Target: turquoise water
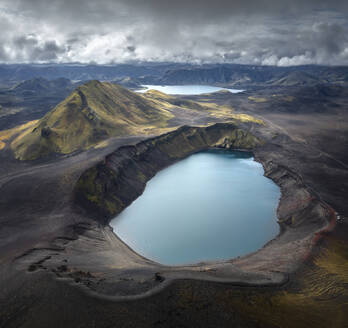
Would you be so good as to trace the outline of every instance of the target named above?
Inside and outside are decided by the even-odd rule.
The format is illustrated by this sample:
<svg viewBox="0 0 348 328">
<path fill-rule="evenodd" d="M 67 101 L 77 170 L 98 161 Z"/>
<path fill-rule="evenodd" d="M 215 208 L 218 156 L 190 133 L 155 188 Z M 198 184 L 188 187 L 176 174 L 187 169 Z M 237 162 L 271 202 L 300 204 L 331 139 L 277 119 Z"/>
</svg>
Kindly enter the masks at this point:
<svg viewBox="0 0 348 328">
<path fill-rule="evenodd" d="M 210 150 L 194 154 L 183 160 L 161 171 L 152 179 L 148 183 L 143 194 L 113 220 L 111 224 L 116 234 L 135 251 L 148 258 L 163 264 L 174 265 L 193 263 L 206 260 L 227 259 L 247 254 L 260 248 L 267 242 L 278 234 L 280 228 L 276 222 L 276 210 L 280 196 L 280 191 L 277 185 L 263 175 L 262 165 L 254 161 L 250 153 L 218 150 Z"/>
<path fill-rule="evenodd" d="M 222 90 L 227 90 L 231 92 L 232 93 L 238 93 L 244 91 L 244 90 L 233 89 L 229 89 L 212 86 L 204 85 L 168 85 L 164 86 L 156 85 L 142 85 L 147 89 L 140 90 L 137 92 L 143 93 L 151 89 L 157 90 L 163 92 L 167 94 L 196 95 L 200 94 L 216 92 Z"/>
</svg>

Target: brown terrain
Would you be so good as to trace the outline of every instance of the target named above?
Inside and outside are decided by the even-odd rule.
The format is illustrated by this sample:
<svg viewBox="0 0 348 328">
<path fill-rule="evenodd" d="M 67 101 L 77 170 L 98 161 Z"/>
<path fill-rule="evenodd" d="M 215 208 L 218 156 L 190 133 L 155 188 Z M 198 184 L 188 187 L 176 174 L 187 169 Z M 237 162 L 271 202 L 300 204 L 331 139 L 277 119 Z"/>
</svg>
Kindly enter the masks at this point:
<svg viewBox="0 0 348 328">
<path fill-rule="evenodd" d="M 168 126 L 177 129 L 164 134 L 153 131 L 152 135 L 129 135 L 111 138 L 106 145 L 79 152 L 29 161 L 15 160 L 7 144 L 0 153 L 0 287 L 0 327 L 305 327 L 344 327 L 348 321 L 348 204 L 346 200 L 348 189 L 348 88 L 325 87 L 262 89 L 234 95 L 224 92 L 198 96 L 182 97 L 183 100 L 217 104 L 224 109 L 221 114 L 204 110 L 174 107 L 169 110 L 174 116 Z M 163 168 L 193 153 L 211 147 L 251 150 L 264 168 L 265 174 L 280 186 L 282 195 L 277 212 L 281 233 L 257 252 L 224 262 L 201 263 L 183 267 L 168 267 L 153 262 L 135 253 L 113 233 L 107 222 L 142 193 L 147 181 Z M 235 120 L 226 109 L 232 107 L 236 113 L 246 113 L 261 119 L 264 123 Z"/>
</svg>

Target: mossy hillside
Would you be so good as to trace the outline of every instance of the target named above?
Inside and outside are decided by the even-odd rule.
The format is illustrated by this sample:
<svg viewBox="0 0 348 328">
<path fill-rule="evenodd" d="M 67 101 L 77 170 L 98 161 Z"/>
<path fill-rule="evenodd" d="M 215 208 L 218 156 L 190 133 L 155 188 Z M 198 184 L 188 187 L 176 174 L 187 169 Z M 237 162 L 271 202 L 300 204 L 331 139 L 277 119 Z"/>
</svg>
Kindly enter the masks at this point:
<svg viewBox="0 0 348 328">
<path fill-rule="evenodd" d="M 4 149 L 6 145 L 6 143 L 18 134 L 27 132 L 29 131 L 37 124 L 38 120 L 33 120 L 35 121 L 30 121 L 24 124 L 23 124 L 11 129 L 5 130 L 0 131 L 0 150 Z"/>
<path fill-rule="evenodd" d="M 144 188 L 147 180 L 154 175 L 154 171 L 145 164 L 139 165 L 134 161 L 130 160 L 122 155 L 122 149 L 119 157 L 123 160 L 120 168 L 116 171 L 108 167 L 105 163 L 101 163 L 96 166 L 89 169 L 79 179 L 75 187 L 75 193 L 76 199 L 80 205 L 85 208 L 90 212 L 98 214 L 98 218 L 101 223 L 107 223 L 109 218 L 119 213 L 135 199 L 140 195 Z M 131 151 L 134 156 L 136 154 Z"/>
<path fill-rule="evenodd" d="M 262 143 L 260 140 L 246 131 L 242 130 L 231 124 L 227 129 L 223 126 L 217 129 L 213 126 L 205 128 L 199 128 L 181 129 L 177 130 L 177 133 L 170 133 L 162 137 L 157 143 L 157 145 L 162 152 L 166 153 L 170 157 L 179 159 L 192 152 L 209 147 L 217 147 L 231 149 L 229 148 L 240 149 L 253 149 Z"/>
<path fill-rule="evenodd" d="M 126 135 L 147 134 L 158 134 L 170 131 L 175 127 L 169 126 L 167 122 L 175 116 L 170 112 L 178 108 L 194 111 L 205 111 L 208 115 L 228 121 L 252 122 L 263 125 L 262 121 L 248 115 L 234 113 L 233 108 L 217 105 L 213 103 L 200 103 L 182 99 L 152 90 L 143 95 L 135 93 L 112 83 L 103 83 L 96 81 L 91 81 L 79 87 L 50 112 L 29 129 L 24 130 L 12 141 L 10 146 L 16 157 L 21 160 L 32 160 L 55 153 L 67 154 L 79 150 L 87 149 L 93 146 L 103 145 L 111 137 Z M 0 147 L 5 147 L 3 142 Z"/>
<path fill-rule="evenodd" d="M 288 96 L 274 94 L 273 96 L 272 94 L 272 98 L 280 101 L 288 102 L 292 102 L 296 100 L 297 99 L 293 96 L 288 95 Z"/>
<path fill-rule="evenodd" d="M 194 101 L 183 99 L 182 98 L 169 95 L 160 91 L 152 89 L 144 93 L 145 97 L 154 101 L 166 102 L 167 103 L 167 107 L 173 107 L 173 106 L 194 110 L 209 110 L 209 107 Z"/>
<path fill-rule="evenodd" d="M 251 96 L 248 97 L 249 100 L 254 102 L 255 103 L 265 103 L 270 102 L 275 100 L 278 101 L 282 102 L 286 102 L 290 103 L 297 99 L 293 96 L 288 95 L 288 96 L 273 94 L 271 97 L 267 98 L 263 97 Z"/>
<path fill-rule="evenodd" d="M 177 99 L 175 97 L 160 91 L 153 89 L 151 89 L 147 91 L 143 94 L 148 98 L 153 99 L 165 100 L 169 102 L 169 101 Z"/>
<path fill-rule="evenodd" d="M 262 141 L 261 141 L 257 138 L 251 134 L 241 129 L 236 129 L 224 135 L 224 136 L 217 141 L 216 145 L 217 147 L 221 147 L 229 149 L 231 148 L 236 149 L 243 149 L 250 150 L 262 144 Z"/>
<path fill-rule="evenodd" d="M 216 124 L 208 127 L 192 127 L 184 126 L 172 132 L 141 142 L 134 146 L 123 147 L 107 157 L 103 162 L 85 172 L 79 179 L 75 188 L 76 199 L 79 204 L 96 214 L 102 222 L 106 222 L 127 206 L 143 192 L 146 182 L 154 176 L 161 169 L 195 152 L 212 147 L 221 147 L 229 149 L 246 149 L 250 150 L 262 144 L 262 141 L 234 124 Z"/>
<path fill-rule="evenodd" d="M 268 100 L 268 99 L 263 97 L 259 97 L 249 96 L 248 99 L 254 102 L 259 103 L 267 102 Z"/>
<path fill-rule="evenodd" d="M 308 85 L 318 84 L 318 79 L 314 76 L 308 73 L 300 71 L 295 71 L 288 74 L 287 74 L 279 79 L 274 81 L 273 84 L 285 86 Z"/>
<path fill-rule="evenodd" d="M 158 105 L 163 107 L 169 110 L 178 107 L 185 109 L 197 111 L 205 111 L 209 113 L 213 117 L 220 118 L 233 119 L 238 120 L 244 122 L 252 122 L 260 124 L 265 124 L 262 120 L 256 118 L 250 115 L 244 114 L 239 114 L 235 113 L 234 108 L 230 106 L 224 105 L 219 105 L 213 102 L 204 100 L 195 101 L 184 99 L 166 94 L 157 90 L 152 90 L 152 89 L 143 94 L 145 97 L 154 101 L 158 103 Z M 228 93 L 230 92 L 226 91 Z"/>
<path fill-rule="evenodd" d="M 168 120 L 174 116 L 156 103 L 126 89 L 111 83 L 102 83 L 95 80 L 79 87 L 67 98 L 40 120 L 36 124 L 31 131 L 21 134 L 12 142 L 11 147 L 18 159 L 27 160 L 35 159 L 51 153 L 69 153 L 81 149 L 86 149 L 110 137 L 128 134 L 135 134 L 154 127 L 165 127 Z"/>
<path fill-rule="evenodd" d="M 89 107 L 99 115 L 102 120 L 109 122 L 117 122 L 132 124 L 130 125 L 144 124 L 161 121 L 173 116 L 161 108 L 160 108 L 153 102 L 138 94 L 112 83 L 103 83 L 96 81 L 92 81 L 80 87 L 80 91 L 84 94 L 88 103 Z"/>
<path fill-rule="evenodd" d="M 105 175 L 109 176 L 111 181 L 117 181 L 117 176 L 115 172 L 100 164 L 99 166 L 91 168 L 84 173 L 79 180 L 75 188 L 78 194 L 83 190 L 85 198 L 85 202 L 86 200 L 89 208 L 105 208 L 105 214 L 110 213 L 117 213 L 121 211 L 125 206 L 121 200 L 116 196 L 112 194 L 111 199 L 112 200 L 103 198 L 104 193 L 107 191 L 101 182 Z"/>
</svg>

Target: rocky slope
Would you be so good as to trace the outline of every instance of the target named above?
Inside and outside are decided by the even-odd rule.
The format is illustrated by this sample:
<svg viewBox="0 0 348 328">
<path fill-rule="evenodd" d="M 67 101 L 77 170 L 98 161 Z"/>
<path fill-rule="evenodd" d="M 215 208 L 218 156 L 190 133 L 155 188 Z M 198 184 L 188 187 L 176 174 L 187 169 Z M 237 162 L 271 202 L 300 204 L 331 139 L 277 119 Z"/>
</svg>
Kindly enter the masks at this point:
<svg viewBox="0 0 348 328">
<path fill-rule="evenodd" d="M 75 189 L 75 196 L 78 203 L 97 216 L 99 220 L 105 223 L 128 205 L 143 192 L 146 182 L 150 179 L 161 169 L 195 152 L 212 147 L 221 147 L 231 149 L 252 149 L 262 144 L 261 140 L 251 134 L 248 129 L 244 129 L 238 124 L 221 124 L 201 128 L 184 126 L 172 132 L 142 142 L 134 146 L 122 147 L 116 152 L 106 157 L 105 161 L 89 169 L 80 177 Z"/>
<path fill-rule="evenodd" d="M 81 149 L 85 149 L 101 141 L 113 136 L 119 136 L 139 132 L 142 128 L 159 127 L 166 126 L 166 122 L 174 116 L 154 102 L 115 84 L 91 81 L 79 87 L 67 98 L 41 119 L 32 129 L 21 134 L 12 142 L 11 147 L 18 159 L 25 160 L 35 159 L 53 153 L 69 153 Z"/>
</svg>

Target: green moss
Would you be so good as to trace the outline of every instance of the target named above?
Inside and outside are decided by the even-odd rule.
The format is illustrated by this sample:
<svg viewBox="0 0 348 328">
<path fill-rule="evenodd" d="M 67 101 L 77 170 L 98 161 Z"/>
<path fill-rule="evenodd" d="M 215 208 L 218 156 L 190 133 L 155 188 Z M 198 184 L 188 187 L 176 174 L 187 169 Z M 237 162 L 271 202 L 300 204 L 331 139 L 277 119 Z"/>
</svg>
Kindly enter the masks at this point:
<svg viewBox="0 0 348 328">
<path fill-rule="evenodd" d="M 144 182 L 148 181 L 147 180 L 146 176 L 141 172 L 139 171 L 138 170 L 137 175 L 140 181 Z"/>
<path fill-rule="evenodd" d="M 267 102 L 268 101 L 267 98 L 259 97 L 249 96 L 248 99 L 254 102 L 259 103 Z"/>
<path fill-rule="evenodd" d="M 213 116 L 245 122 L 253 122 L 261 124 L 263 122 L 245 114 L 235 114 L 231 108 L 214 104 L 202 104 L 189 100 L 182 99 L 154 91 L 148 92 L 144 95 L 137 94 L 117 85 L 110 83 L 103 83 L 96 81 L 90 81 L 84 85 L 80 86 L 63 101 L 36 123 L 32 130 L 21 132 L 16 139 L 11 142 L 11 147 L 17 159 L 26 160 L 32 160 L 55 153 L 67 154 L 78 150 L 90 148 L 111 137 L 127 135 L 158 133 L 168 127 L 168 121 L 174 117 L 168 110 L 178 107 L 200 111 L 207 111 Z M 168 152 L 173 156 L 178 156 L 181 150 L 176 150 L 174 145 Z M 185 145 L 190 149 L 190 141 Z M 0 148 L 5 146 L 1 143 Z"/>
<path fill-rule="evenodd" d="M 161 107 L 158 102 L 154 102 L 142 96 L 114 84 L 91 81 L 77 89 L 68 97 L 38 122 L 30 133 L 22 133 L 12 142 L 11 147 L 15 154 L 16 158 L 23 160 L 31 160 L 54 153 L 61 153 L 66 154 L 81 149 L 87 149 L 110 137 L 126 135 L 138 134 L 148 129 L 167 127 L 167 121 L 174 116 Z M 44 131 L 50 131 L 49 135 Z"/>
<path fill-rule="evenodd" d="M 187 136 L 183 133 L 172 138 L 165 139 L 161 141 L 158 145 L 159 149 L 164 153 L 168 154 L 169 157 L 176 158 L 180 158 L 193 151 L 195 149 L 194 148 L 187 139 Z"/>
<path fill-rule="evenodd" d="M 240 129 L 234 129 L 233 131 L 229 131 L 222 134 L 216 142 L 212 141 L 212 146 L 223 147 L 223 148 L 232 149 L 253 149 L 258 146 L 262 144 L 262 141 L 257 138 L 248 132 Z"/>
<path fill-rule="evenodd" d="M 97 206 L 102 206 L 103 204 L 102 186 L 98 183 L 97 178 L 98 171 L 97 167 L 92 167 L 92 168 L 86 171 L 79 179 L 76 186 L 76 190 L 82 195 L 84 195 L 86 199 L 93 203 Z"/>
<path fill-rule="evenodd" d="M 108 201 L 110 200 L 105 200 L 106 210 L 107 208 L 108 213 L 110 213 L 110 215 L 114 215 L 119 211 L 119 207 L 116 202 Z"/>
</svg>

